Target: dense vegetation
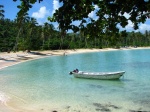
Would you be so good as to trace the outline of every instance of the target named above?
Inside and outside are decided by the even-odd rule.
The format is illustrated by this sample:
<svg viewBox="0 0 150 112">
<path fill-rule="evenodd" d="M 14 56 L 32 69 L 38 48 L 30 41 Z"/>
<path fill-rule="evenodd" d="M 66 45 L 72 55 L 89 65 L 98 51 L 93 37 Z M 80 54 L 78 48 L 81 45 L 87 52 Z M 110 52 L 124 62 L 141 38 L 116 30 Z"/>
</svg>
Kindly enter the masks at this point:
<svg viewBox="0 0 150 112">
<path fill-rule="evenodd" d="M 48 19 L 52 21 L 58 21 L 60 30 L 56 30 L 53 25 L 54 24 L 44 23 L 44 25 L 38 25 L 36 19 L 30 18 L 26 12 L 32 7 L 31 4 L 35 4 L 36 0 L 21 0 L 22 4 L 19 6 L 20 10 L 18 13 L 18 17 L 13 21 L 8 19 L 4 17 L 4 12 L 3 7 L 4 6 L 0 5 L 0 51 L 4 51 L 33 50 L 43 50 L 66 49 L 89 48 L 104 48 L 111 47 L 118 48 L 121 46 L 150 46 L 150 31 L 147 31 L 143 34 L 139 32 L 127 32 L 125 31 L 119 32 L 115 25 L 119 22 L 123 27 L 127 25 L 127 19 L 123 18 L 123 14 L 126 12 L 130 13 L 131 17 L 129 18 L 134 24 L 135 29 L 137 28 L 137 24 L 144 21 L 149 15 L 149 1 L 140 0 L 137 2 L 134 0 L 132 2 L 128 0 L 126 2 L 122 7 L 122 8 L 127 6 L 127 4 L 131 4 L 127 9 L 129 9 L 128 11 L 124 9 L 120 9 L 121 7 L 112 8 L 122 2 L 115 0 L 104 0 L 100 1 L 104 5 L 102 5 L 96 0 L 93 1 L 89 0 L 75 1 L 69 2 L 65 2 L 65 0 L 60 0 L 60 2 L 63 2 L 63 6 L 58 9 L 52 18 Z M 97 13 L 99 17 L 98 21 L 90 19 L 91 23 L 86 23 L 85 17 L 93 10 L 93 4 L 108 10 L 99 10 Z M 77 27 L 71 24 L 72 20 L 81 20 L 83 24 L 81 26 L 83 27 Z M 67 12 L 68 15 L 61 15 L 69 8 L 70 11 L 75 11 L 75 14 L 71 12 Z M 75 33 L 67 33 L 67 29 L 72 29 Z M 139 3 L 143 4 L 147 7 L 145 7 L 138 5 Z M 78 5 L 84 10 L 78 10 Z M 120 11 L 123 13 L 120 15 Z M 111 22 L 113 24 L 107 24 Z M 121 0 L 123 3 L 125 1 Z M 140 14 L 140 16 L 135 14 Z M 132 9 L 137 8 L 134 10 Z"/>
<path fill-rule="evenodd" d="M 51 16 L 49 19 L 51 21 L 56 21 L 59 23 L 59 27 L 60 29 L 65 31 L 66 30 L 71 29 L 75 32 L 81 31 L 85 33 L 85 35 L 92 37 L 99 37 L 99 38 L 106 33 L 110 35 L 115 35 L 117 38 L 119 34 L 120 33 L 118 25 L 124 28 L 127 24 L 128 26 L 128 21 L 131 21 L 135 30 L 139 28 L 138 27 L 139 23 L 144 23 L 148 17 L 149 19 L 150 17 L 150 0 L 59 0 L 63 5 L 54 13 L 52 18 Z M 72 23 L 75 21 L 79 21 L 80 23 L 78 26 Z M 89 16 L 89 15 L 92 11 L 94 15 L 94 17 Z M 130 17 L 126 17 L 127 13 Z M 35 0 L 29 0 L 30 2 Z M 124 31 L 121 32 L 125 32 L 125 29 Z"/>
<path fill-rule="evenodd" d="M 59 2 L 63 5 L 57 9 L 53 15 L 53 17 L 49 17 L 50 22 L 58 22 L 59 26 L 59 28 L 62 32 L 66 31 L 70 29 L 74 31 L 75 32 L 84 32 L 84 35 L 92 37 L 101 37 L 105 32 L 118 36 L 119 30 L 120 29 L 116 26 L 119 25 L 124 28 L 127 24 L 128 26 L 128 21 L 131 21 L 133 25 L 134 29 L 138 29 L 138 25 L 145 22 L 147 18 L 150 18 L 150 0 L 100 0 L 59 0 Z M 19 17 L 23 17 L 24 15 L 32 6 L 34 4 L 37 2 L 41 2 L 44 0 L 20 0 L 21 4 L 17 7 L 21 10 L 19 10 L 18 15 Z M 96 18 L 91 17 L 88 15 L 92 12 L 94 13 Z M 72 23 L 75 21 L 81 22 L 78 26 Z M 124 16 L 128 13 L 128 17 Z M 18 0 L 14 0 L 12 1 L 16 1 Z"/>
<path fill-rule="evenodd" d="M 115 35 L 110 35 L 106 33 L 100 37 L 98 37 L 90 38 L 84 35 L 84 33 L 62 33 L 54 29 L 54 27 L 52 24 L 46 23 L 42 26 L 37 24 L 36 20 L 33 18 L 29 18 L 25 20 L 21 27 L 17 27 L 18 25 L 14 19 L 14 21 L 7 19 L 2 18 L 0 21 L 0 51 L 7 51 L 12 50 L 10 51 L 23 50 L 45 50 L 64 49 L 68 49 L 87 48 L 100 48 L 113 47 L 117 48 L 121 46 L 150 46 L 150 30 L 149 32 L 147 31 L 143 34 L 139 32 L 129 32 L 125 34 L 127 35 L 122 35 L 122 33 L 119 34 L 116 38 Z"/>
</svg>

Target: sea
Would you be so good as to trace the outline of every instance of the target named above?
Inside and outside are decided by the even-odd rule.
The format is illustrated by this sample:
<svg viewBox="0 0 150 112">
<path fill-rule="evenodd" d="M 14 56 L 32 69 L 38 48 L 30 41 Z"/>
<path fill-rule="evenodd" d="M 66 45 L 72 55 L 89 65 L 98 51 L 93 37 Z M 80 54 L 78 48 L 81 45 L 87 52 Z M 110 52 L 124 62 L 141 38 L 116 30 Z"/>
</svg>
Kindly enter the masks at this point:
<svg viewBox="0 0 150 112">
<path fill-rule="evenodd" d="M 105 51 L 90 53 L 71 54 L 64 56 L 51 56 L 35 60 L 29 61 L 5 68 L 0 70 L 0 112 L 65 112 L 150 112 L 150 49 L 137 49 L 135 50 L 125 50 Z M 98 80 L 78 78 L 74 78 L 74 77 L 68 73 L 76 68 L 82 71 L 97 72 L 106 72 L 125 71 L 125 74 L 118 80 Z"/>
</svg>

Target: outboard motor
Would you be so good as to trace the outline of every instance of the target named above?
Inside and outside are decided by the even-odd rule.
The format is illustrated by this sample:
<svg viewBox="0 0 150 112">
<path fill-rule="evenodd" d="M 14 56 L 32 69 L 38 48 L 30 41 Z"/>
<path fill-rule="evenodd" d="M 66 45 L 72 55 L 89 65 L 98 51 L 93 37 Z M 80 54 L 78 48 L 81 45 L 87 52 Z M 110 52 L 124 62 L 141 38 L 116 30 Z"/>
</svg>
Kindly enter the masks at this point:
<svg viewBox="0 0 150 112">
<path fill-rule="evenodd" d="M 68 74 L 72 75 L 74 73 L 71 72 Z"/>
</svg>

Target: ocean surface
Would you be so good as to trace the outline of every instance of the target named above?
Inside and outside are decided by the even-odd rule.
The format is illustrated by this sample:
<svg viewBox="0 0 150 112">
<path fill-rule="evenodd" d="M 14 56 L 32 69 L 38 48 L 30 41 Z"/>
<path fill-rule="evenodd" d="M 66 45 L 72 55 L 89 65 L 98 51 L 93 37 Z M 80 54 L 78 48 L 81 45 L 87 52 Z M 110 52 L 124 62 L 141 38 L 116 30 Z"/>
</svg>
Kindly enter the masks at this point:
<svg viewBox="0 0 150 112">
<path fill-rule="evenodd" d="M 109 51 L 92 53 L 74 54 L 69 55 L 65 56 L 52 56 L 40 59 L 30 61 L 11 66 L 4 69 L 0 70 L 0 105 L 4 105 L 10 110 L 16 112 L 75 112 L 135 112 L 139 111 L 150 112 L 150 49 L 144 49 L 140 50 L 127 50 Z M 68 73 L 77 68 L 83 71 L 105 72 L 122 71 L 126 71 L 123 77 L 119 80 L 98 80 L 75 78 Z M 0 112 L 4 112 L 1 110 L 4 108 L 0 108 Z"/>
</svg>

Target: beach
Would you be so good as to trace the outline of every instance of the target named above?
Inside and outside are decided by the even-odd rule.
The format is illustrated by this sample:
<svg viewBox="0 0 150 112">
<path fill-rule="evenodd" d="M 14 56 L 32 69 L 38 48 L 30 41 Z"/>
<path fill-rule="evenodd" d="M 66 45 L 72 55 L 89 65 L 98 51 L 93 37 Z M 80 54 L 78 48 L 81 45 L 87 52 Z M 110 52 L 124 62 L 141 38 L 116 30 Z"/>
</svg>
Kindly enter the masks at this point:
<svg viewBox="0 0 150 112">
<path fill-rule="evenodd" d="M 150 49 L 149 47 L 139 47 L 137 48 L 131 47 L 129 48 L 113 49 L 113 48 L 97 49 L 83 49 L 67 50 L 57 50 L 41 51 L 36 51 L 26 52 L 22 52 L 22 51 L 14 53 L 12 52 L 8 53 L 4 52 L 5 53 L 0 53 L 0 69 L 20 63 L 28 61 L 51 56 L 66 56 L 71 54 L 80 53 L 97 52 L 109 51 L 122 50 L 139 49 Z M 12 110 L 10 106 L 10 108 L 8 107 L 6 102 L 7 102 L 8 99 L 9 101 L 9 97 L 7 97 L 3 94 L 4 93 L 0 91 L 0 112 L 2 111 L 3 112 L 10 112 L 10 110 Z M 20 110 L 15 110 L 12 112 L 20 112 Z M 12 105 L 14 104 L 10 104 L 8 105 Z M 2 81 L 2 78 L 1 79 Z"/>
<path fill-rule="evenodd" d="M 77 53 L 95 52 L 103 51 L 114 50 L 118 50 L 116 49 L 108 48 L 106 49 L 85 49 L 69 50 L 55 50 L 39 51 L 23 52 L 21 51 L 13 53 L 15 52 L 6 53 L 8 52 L 6 52 L 0 53 L 0 69 L 10 66 L 23 62 L 36 59 L 43 58 L 49 56 L 66 56 L 70 54 Z"/>
<path fill-rule="evenodd" d="M 0 53 L 0 70 L 7 67 L 24 62 L 37 59 L 42 58 L 44 58 L 50 56 L 66 56 L 70 54 L 77 53 L 95 52 L 104 51 L 113 50 L 117 50 L 115 49 L 78 49 L 76 50 L 55 50 L 39 51 L 24 52 L 22 51 L 17 52 L 13 53 L 15 52 L 9 52 L 11 53 L 4 52 Z M 8 102 L 6 101 L 10 99 L 8 98 L 0 91 L 0 112 L 2 111 L 3 112 L 3 111 L 8 112 L 12 111 L 12 110 L 12 109 L 8 107 L 6 102 Z M 15 112 L 18 110 L 14 110 L 13 112 Z"/>
<path fill-rule="evenodd" d="M 31 51 L 30 53 L 26 52 L 18 51 L 20 52 L 14 52 L 16 53 L 12 52 L 8 53 L 7 52 L 3 52 L 1 53 L 0 51 L 0 69 L 10 66 L 23 62 L 35 59 L 43 58 L 47 56 L 62 56 L 60 55 L 66 56 L 70 54 L 76 53 L 80 53 L 95 52 L 106 51 L 121 50 L 139 49 L 150 49 L 150 47 L 140 47 L 136 48 L 132 47 L 127 47 L 129 48 L 124 48 L 116 49 L 112 48 L 96 49 L 82 49 L 66 50 L 55 50 L 39 51 Z"/>
</svg>

